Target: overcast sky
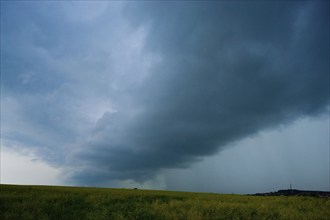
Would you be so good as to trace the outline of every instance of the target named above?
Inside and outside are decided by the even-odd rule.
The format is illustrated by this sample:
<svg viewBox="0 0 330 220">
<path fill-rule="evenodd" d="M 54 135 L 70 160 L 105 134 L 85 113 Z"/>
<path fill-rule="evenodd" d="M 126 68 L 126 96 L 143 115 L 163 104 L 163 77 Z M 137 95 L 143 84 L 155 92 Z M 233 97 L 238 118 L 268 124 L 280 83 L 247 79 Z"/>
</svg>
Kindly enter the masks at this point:
<svg viewBox="0 0 330 220">
<path fill-rule="evenodd" d="M 329 1 L 269 1 L 151 2 L 75 1 L 65 2 L 1 1 L 1 183 L 67 185 L 161 189 L 229 193 L 253 193 L 288 188 L 290 184 L 299 189 L 329 190 Z"/>
</svg>

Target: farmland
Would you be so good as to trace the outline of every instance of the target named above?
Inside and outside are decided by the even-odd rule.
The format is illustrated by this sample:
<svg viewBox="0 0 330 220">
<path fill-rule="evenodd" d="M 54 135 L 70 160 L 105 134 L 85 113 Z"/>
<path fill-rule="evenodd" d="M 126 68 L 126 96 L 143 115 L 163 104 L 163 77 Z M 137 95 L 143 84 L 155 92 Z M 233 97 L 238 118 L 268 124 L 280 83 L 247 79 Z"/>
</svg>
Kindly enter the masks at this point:
<svg viewBox="0 0 330 220">
<path fill-rule="evenodd" d="M 330 215 L 330 199 L 326 198 L 273 196 L 260 196 L 232 195 L 205 193 L 197 193 L 147 190 L 94 188 L 80 187 L 37 186 L 0 185 L 0 219 L 4 220 L 15 219 L 110 219 L 191 219 L 195 220 L 202 219 L 327 219 Z"/>
</svg>

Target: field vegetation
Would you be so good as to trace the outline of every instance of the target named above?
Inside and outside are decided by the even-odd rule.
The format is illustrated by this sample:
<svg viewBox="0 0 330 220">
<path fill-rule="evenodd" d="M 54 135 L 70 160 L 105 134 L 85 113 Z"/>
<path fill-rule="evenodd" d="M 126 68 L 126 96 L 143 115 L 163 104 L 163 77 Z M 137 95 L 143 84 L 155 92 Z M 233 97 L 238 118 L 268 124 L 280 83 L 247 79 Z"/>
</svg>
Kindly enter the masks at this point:
<svg viewBox="0 0 330 220">
<path fill-rule="evenodd" d="M 152 220 L 163 219 L 190 219 L 194 220 L 221 219 L 288 219 L 292 220 L 297 219 L 329 219 L 330 213 L 330 199 L 326 198 L 274 196 L 265 197 L 238 195 L 231 195 L 204 193 L 197 193 L 125 189 L 117 189 L 74 187 L 33 186 L 0 185 L 0 219 L 5 220 L 19 219 L 20 220 L 37 219 L 41 220 L 52 219 L 56 220 L 63 219 L 73 220 L 74 219 L 104 219 L 123 220 L 148 219 Z"/>
</svg>

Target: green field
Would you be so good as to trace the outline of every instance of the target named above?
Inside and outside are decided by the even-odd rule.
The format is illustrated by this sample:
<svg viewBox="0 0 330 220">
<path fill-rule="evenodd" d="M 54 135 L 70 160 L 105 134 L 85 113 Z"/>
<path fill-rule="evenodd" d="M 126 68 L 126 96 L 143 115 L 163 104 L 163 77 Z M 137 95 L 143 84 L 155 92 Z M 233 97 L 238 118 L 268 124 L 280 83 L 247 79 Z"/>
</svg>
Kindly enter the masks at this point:
<svg viewBox="0 0 330 220">
<path fill-rule="evenodd" d="M 228 195 L 204 193 L 196 193 L 142 190 L 71 187 L 37 186 L 0 185 L 0 220 L 15 219 L 23 220 L 28 219 L 52 219 L 56 220 L 63 219 L 150 219 L 189 219 L 196 220 L 201 219 L 205 220 L 210 219 L 305 219 L 329 219 L 330 213 L 330 199 L 323 198 L 301 197 L 264 197 L 237 195 Z"/>
</svg>

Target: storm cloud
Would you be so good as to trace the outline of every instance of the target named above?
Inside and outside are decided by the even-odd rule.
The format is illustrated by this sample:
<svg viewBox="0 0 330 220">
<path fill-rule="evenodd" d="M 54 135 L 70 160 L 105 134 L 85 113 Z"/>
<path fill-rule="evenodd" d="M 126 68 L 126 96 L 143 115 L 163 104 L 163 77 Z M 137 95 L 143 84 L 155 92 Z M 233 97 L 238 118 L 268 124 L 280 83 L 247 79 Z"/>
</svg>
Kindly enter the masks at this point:
<svg viewBox="0 0 330 220">
<path fill-rule="evenodd" d="M 39 101 L 24 99 L 23 106 L 48 105 L 44 113 L 35 113 L 48 116 L 37 122 L 25 122 L 52 127 L 49 136 L 54 144 L 57 140 L 61 145 L 40 143 L 48 150 L 39 150 L 44 158 L 63 168 L 69 180 L 82 184 L 100 185 L 112 180 L 133 180 L 142 183 L 153 178 L 163 169 L 186 168 L 207 156 L 213 155 L 235 142 L 265 130 L 288 124 L 301 117 L 318 115 L 329 111 L 329 2 L 207 2 L 132 2 L 121 4 L 115 9 L 111 6 L 97 7 L 97 14 L 84 18 L 78 18 L 79 25 L 75 19 L 62 28 L 54 21 L 55 30 L 66 36 L 52 39 L 52 30 L 43 24 L 39 24 L 46 35 L 39 35 L 37 42 L 51 54 L 52 60 L 47 62 L 47 67 L 38 67 L 44 70 L 50 66 L 65 65 L 69 68 L 57 70 L 44 76 L 58 77 L 53 80 L 46 78 L 41 81 L 51 84 L 56 92 L 44 96 L 39 94 L 46 87 L 35 88 L 40 96 Z M 18 76 L 23 85 L 15 89 L 10 83 L 13 77 L 4 76 L 7 90 L 6 100 L 11 103 L 15 93 L 22 93 L 25 84 L 32 82 L 35 72 Z M 93 119 L 83 116 L 84 109 L 100 104 L 99 116 Z M 82 37 L 75 38 L 63 31 L 75 26 Z M 96 45 L 97 39 L 102 40 L 105 48 Z M 53 103 L 56 110 L 62 110 L 59 115 L 51 110 Z M 14 131 L 8 130 L 6 138 L 10 139 Z M 4 49 L 9 61 L 11 49 Z M 26 120 L 34 120 L 38 116 L 28 115 Z M 87 27 L 96 32 L 85 33 Z M 73 98 L 69 100 L 64 99 L 68 93 Z M 71 50 L 65 52 L 66 43 Z M 66 54 L 68 58 L 62 58 L 60 54 Z M 121 19 L 113 20 L 114 14 Z"/>
<path fill-rule="evenodd" d="M 288 123 L 300 116 L 318 114 L 326 109 L 328 102 L 329 53 L 328 30 L 328 9 L 321 4 L 311 4 L 247 3 L 242 5 L 218 3 L 183 3 L 153 3 L 130 5 L 126 12 L 135 25 L 147 23 L 149 27 L 145 49 L 160 56 L 162 60 L 152 68 L 142 84 L 125 94 L 130 97 L 129 105 L 120 103 L 116 113 L 106 113 L 99 120 L 89 142 L 83 144 L 82 152 L 75 154 L 80 160 L 89 162 L 89 166 L 73 177 L 83 181 L 90 179 L 86 172 L 97 173 L 100 166 L 103 178 L 147 180 L 163 168 L 186 167 L 203 156 L 211 155 L 220 150 L 229 143 L 255 133 L 261 130 Z"/>
</svg>

